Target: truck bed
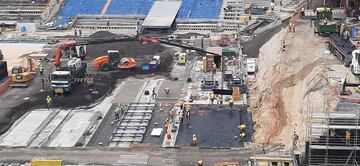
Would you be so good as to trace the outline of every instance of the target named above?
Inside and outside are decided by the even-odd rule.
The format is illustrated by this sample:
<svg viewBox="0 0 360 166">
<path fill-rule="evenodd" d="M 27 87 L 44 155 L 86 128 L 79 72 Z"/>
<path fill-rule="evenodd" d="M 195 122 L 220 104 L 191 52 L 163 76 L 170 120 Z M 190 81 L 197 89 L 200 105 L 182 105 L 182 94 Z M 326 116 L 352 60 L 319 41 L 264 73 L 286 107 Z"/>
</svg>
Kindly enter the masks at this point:
<svg viewBox="0 0 360 166">
<path fill-rule="evenodd" d="M 346 67 L 349 67 L 352 59 L 352 51 L 356 49 L 356 47 L 348 40 L 336 34 L 331 34 L 328 41 L 329 45 L 329 50 L 341 60 Z"/>
</svg>

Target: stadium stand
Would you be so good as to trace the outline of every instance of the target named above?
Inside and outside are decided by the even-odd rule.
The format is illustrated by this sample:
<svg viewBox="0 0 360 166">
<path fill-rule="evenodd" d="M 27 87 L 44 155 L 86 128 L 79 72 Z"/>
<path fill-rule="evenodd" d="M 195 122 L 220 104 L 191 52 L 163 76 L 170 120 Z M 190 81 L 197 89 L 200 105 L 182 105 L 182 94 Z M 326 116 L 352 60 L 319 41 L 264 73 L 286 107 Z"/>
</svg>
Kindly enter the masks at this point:
<svg viewBox="0 0 360 166">
<path fill-rule="evenodd" d="M 182 5 L 180 9 L 178 14 L 177 19 L 186 20 L 194 19 L 209 20 L 214 20 L 219 18 L 220 13 L 223 1 L 224 0 L 182 0 Z"/>
<path fill-rule="evenodd" d="M 112 0 L 109 7 L 108 8 L 106 14 L 129 15 L 147 15 L 151 8 L 154 2 L 154 0 Z"/>
<path fill-rule="evenodd" d="M 101 11 L 103 7 L 106 2 L 106 0 L 68 0 L 61 11 L 57 20 L 57 24 L 62 24 L 66 23 L 69 19 L 71 17 L 73 17 L 79 14 L 100 14 Z"/>
</svg>

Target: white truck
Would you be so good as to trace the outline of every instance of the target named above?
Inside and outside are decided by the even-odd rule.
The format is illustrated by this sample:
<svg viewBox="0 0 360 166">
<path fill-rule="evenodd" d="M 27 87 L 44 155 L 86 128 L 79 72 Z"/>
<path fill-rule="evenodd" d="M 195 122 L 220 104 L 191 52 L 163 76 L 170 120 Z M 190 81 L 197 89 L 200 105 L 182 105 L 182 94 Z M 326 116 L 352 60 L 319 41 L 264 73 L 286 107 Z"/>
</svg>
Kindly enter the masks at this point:
<svg viewBox="0 0 360 166">
<path fill-rule="evenodd" d="M 257 69 L 256 62 L 256 58 L 249 58 L 247 59 L 246 60 L 246 69 L 248 74 L 253 74 L 255 73 Z"/>
</svg>

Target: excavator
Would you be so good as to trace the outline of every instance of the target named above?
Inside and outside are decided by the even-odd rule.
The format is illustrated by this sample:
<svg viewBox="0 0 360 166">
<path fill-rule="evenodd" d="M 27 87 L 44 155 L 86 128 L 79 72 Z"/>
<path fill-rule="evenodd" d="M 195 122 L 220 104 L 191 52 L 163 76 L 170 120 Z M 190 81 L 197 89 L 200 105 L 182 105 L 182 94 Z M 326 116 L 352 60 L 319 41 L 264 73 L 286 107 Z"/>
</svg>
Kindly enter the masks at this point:
<svg viewBox="0 0 360 166">
<path fill-rule="evenodd" d="M 135 38 L 127 37 L 117 37 L 113 38 L 83 38 L 73 41 L 66 42 L 62 44 L 56 49 L 55 58 L 55 65 L 57 70 L 61 70 L 61 64 L 60 60 L 63 54 L 67 56 L 67 57 L 71 59 L 74 58 L 79 58 L 83 60 L 85 58 L 86 54 L 86 46 L 89 45 L 98 44 L 113 43 L 118 42 L 133 41 L 134 39 Z"/>
<path fill-rule="evenodd" d="M 30 82 L 33 78 L 33 74 L 35 74 L 33 66 L 34 66 L 33 62 L 31 58 L 28 58 L 26 67 L 20 66 L 14 66 L 11 71 L 12 71 L 12 83 L 9 85 L 12 87 L 28 87 L 28 86 Z"/>
</svg>

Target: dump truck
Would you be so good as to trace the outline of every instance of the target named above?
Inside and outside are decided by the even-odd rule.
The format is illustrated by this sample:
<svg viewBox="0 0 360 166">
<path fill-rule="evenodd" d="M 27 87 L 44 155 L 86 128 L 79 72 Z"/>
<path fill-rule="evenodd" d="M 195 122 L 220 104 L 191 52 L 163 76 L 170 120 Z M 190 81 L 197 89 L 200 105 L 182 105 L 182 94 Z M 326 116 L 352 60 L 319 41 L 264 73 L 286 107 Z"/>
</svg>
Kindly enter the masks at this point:
<svg viewBox="0 0 360 166">
<path fill-rule="evenodd" d="M 354 45 L 348 40 L 336 34 L 333 34 L 329 37 L 328 42 L 328 48 L 332 54 L 336 56 L 341 60 L 345 67 L 350 67 L 352 73 L 356 75 L 360 74 L 360 68 L 359 64 L 360 54 L 360 50 L 357 49 L 355 45 Z"/>
<path fill-rule="evenodd" d="M 58 94 L 70 93 L 72 92 L 75 85 L 77 83 L 81 82 L 81 78 L 85 78 L 86 74 L 87 63 L 82 62 L 80 58 L 73 58 L 68 62 L 66 67 L 61 68 L 61 70 L 54 71 L 51 75 L 50 82 L 51 80 L 51 89 L 53 93 Z"/>
<path fill-rule="evenodd" d="M 333 16 L 332 9 L 324 7 L 322 8 L 316 8 L 316 19 L 314 25 L 315 23 L 314 33 L 316 33 L 320 35 L 329 35 L 333 33 L 337 33 L 338 31 L 338 27 L 336 22 L 334 21 Z"/>
</svg>

